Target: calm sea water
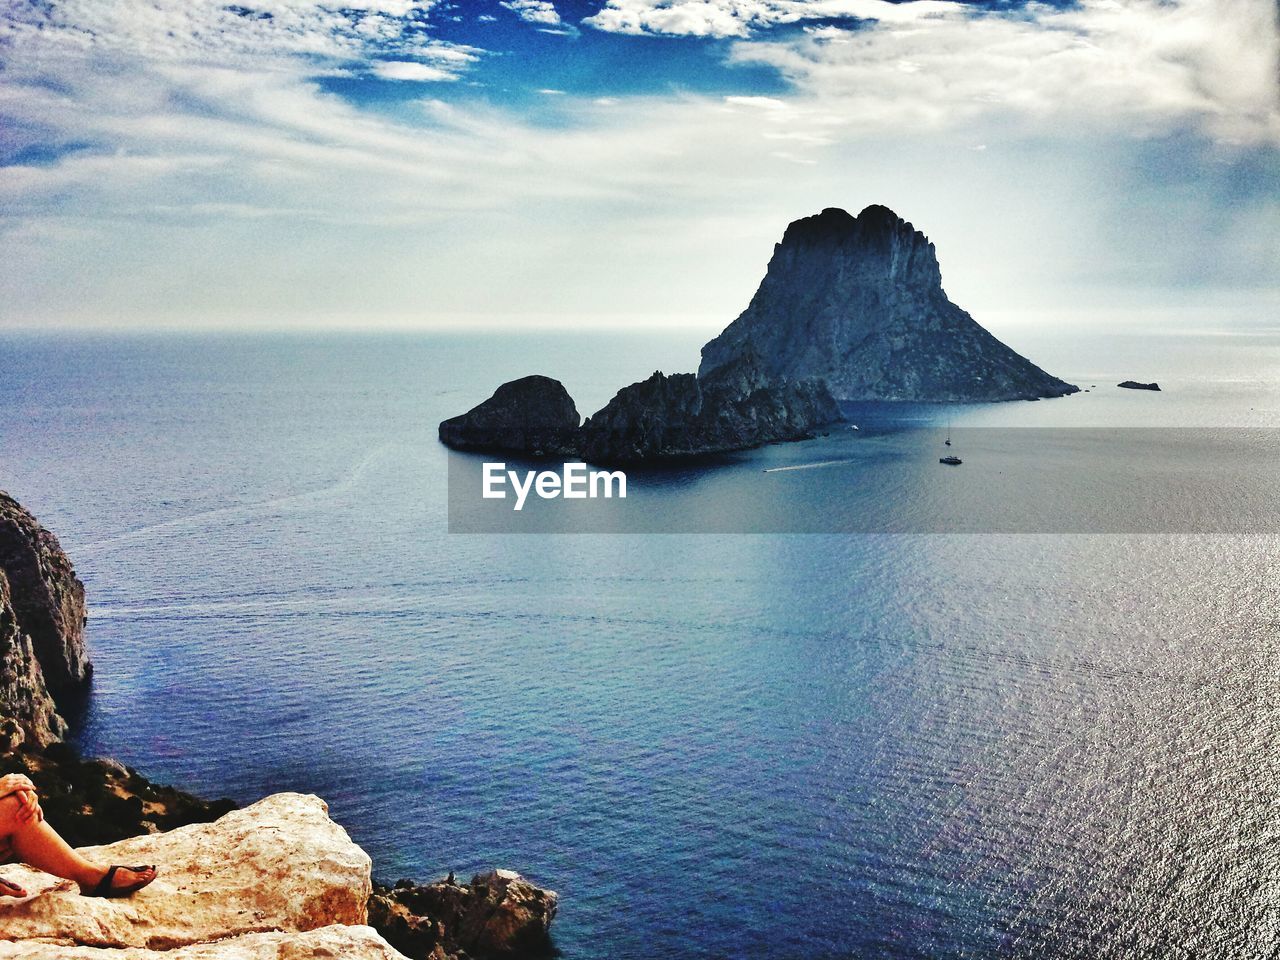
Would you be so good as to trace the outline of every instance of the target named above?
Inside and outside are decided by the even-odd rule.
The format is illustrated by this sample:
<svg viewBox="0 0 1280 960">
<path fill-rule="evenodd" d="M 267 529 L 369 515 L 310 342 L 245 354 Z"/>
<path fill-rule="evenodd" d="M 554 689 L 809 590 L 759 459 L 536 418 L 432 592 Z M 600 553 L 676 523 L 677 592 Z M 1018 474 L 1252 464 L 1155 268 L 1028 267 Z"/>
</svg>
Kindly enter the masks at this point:
<svg viewBox="0 0 1280 960">
<path fill-rule="evenodd" d="M 246 801 L 283 789 L 319 792 L 388 879 L 509 865 L 563 895 L 554 939 L 566 958 L 1133 956 L 1268 957 L 1280 941 L 1280 558 L 1277 537 L 900 535 L 464 536 L 445 532 L 447 453 L 435 441 L 435 423 L 483 399 L 499 381 L 534 371 L 563 378 L 585 413 L 652 369 L 693 369 L 702 331 L 685 335 L 6 338 L 1 344 L 0 482 L 58 533 L 88 587 L 97 678 L 79 738 L 86 751 L 117 756 L 157 779 Z M 1099 390 L 1062 401 L 903 413 L 964 426 L 1280 426 L 1280 332 L 1084 336 L 1017 341 L 1051 371 Z M 669 478 L 673 497 L 704 497 L 709 513 L 768 498 L 831 498 L 830 470 L 766 474 L 762 468 L 825 459 L 821 442 L 772 448 Z M 1108 388 L 1123 378 L 1160 379 L 1164 394 L 1136 394 Z"/>
</svg>

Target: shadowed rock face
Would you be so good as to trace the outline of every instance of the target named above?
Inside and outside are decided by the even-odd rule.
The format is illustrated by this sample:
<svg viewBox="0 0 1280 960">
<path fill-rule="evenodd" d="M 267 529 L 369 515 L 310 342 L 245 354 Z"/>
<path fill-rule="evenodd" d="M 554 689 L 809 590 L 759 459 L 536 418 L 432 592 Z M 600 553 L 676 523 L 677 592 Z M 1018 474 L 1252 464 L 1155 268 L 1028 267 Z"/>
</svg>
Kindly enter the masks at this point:
<svg viewBox="0 0 1280 960">
<path fill-rule="evenodd" d="M 583 425 L 580 452 L 585 459 L 604 465 L 670 459 L 738 450 L 773 442 L 807 438 L 818 426 L 840 419 L 838 406 L 822 381 L 767 381 L 756 357 L 748 354 L 702 378 L 691 374 L 664 375 L 656 371 L 648 380 L 626 387 Z"/>
<path fill-rule="evenodd" d="M 7 733 L 6 748 L 26 743 L 42 746 L 61 739 L 67 726 L 57 712 L 29 638 L 21 629 L 12 605 L 7 577 L 0 570 L 0 717 L 4 717 L 7 726 L 17 728 Z"/>
<path fill-rule="evenodd" d="M 572 453 L 580 418 L 573 400 L 559 381 L 544 376 L 532 375 L 501 385 L 490 398 L 464 414 L 443 421 L 439 426 L 439 439 L 450 447 L 465 450 L 535 453 L 548 455 Z"/>
<path fill-rule="evenodd" d="M 0 568 L 8 577 L 12 606 L 21 630 L 29 636 L 47 686 L 55 701 L 62 705 L 83 687 L 93 670 L 84 643 L 85 606 L 84 588 L 56 537 L 44 528 L 12 497 L 0 491 Z"/>
<path fill-rule="evenodd" d="M 143 834 L 160 832 L 194 823 L 211 821 L 236 808 L 233 802 L 226 799 L 206 801 L 174 788 L 153 783 L 135 771 L 113 760 L 82 760 L 72 746 L 62 743 L 36 750 L 29 740 L 20 749 L 10 752 L 0 749 L 0 776 L 16 772 L 28 776 L 37 786 L 46 818 L 72 846 L 105 844 Z"/>
<path fill-rule="evenodd" d="M 817 378 L 824 380 L 840 400 L 984 401 L 1055 397 L 1077 392 L 1078 388 L 1047 373 L 996 339 L 946 296 L 933 244 L 919 231 L 883 206 L 870 206 L 856 217 L 836 208 L 792 223 L 775 249 L 764 279 L 746 310 L 722 333 L 703 347 L 699 376 L 705 377 L 750 352 L 759 357 L 767 377 L 791 380 Z"/>
<path fill-rule="evenodd" d="M 560 382 L 535 375 L 500 386 L 492 398 L 468 412 L 440 423 L 440 439 L 448 446 L 466 450 L 580 457 L 596 464 L 623 464 L 698 456 L 750 448 L 761 444 L 810 436 L 816 427 L 840 418 L 839 408 L 821 381 L 771 381 L 765 377 L 757 358 L 748 354 L 703 379 L 692 374 L 665 375 L 658 371 L 646 380 L 621 389 L 607 406 L 578 427 L 576 409 Z"/>
</svg>

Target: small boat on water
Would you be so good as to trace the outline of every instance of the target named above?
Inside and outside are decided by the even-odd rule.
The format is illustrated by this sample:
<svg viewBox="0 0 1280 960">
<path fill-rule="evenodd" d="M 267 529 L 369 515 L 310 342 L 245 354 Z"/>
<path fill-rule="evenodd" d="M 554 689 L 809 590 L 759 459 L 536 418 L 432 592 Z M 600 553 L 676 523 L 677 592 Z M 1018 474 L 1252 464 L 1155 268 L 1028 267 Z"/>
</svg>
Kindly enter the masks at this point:
<svg viewBox="0 0 1280 960">
<path fill-rule="evenodd" d="M 952 455 L 948 455 L 939 459 L 939 463 L 947 465 L 960 465 L 964 462 L 959 457 Z"/>
</svg>

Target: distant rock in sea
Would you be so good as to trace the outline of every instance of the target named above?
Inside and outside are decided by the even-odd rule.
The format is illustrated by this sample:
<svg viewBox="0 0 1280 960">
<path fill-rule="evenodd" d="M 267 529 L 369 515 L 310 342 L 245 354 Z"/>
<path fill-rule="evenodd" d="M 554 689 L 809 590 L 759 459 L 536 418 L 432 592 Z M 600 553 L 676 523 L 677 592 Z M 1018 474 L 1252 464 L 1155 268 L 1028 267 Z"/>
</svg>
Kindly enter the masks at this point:
<svg viewBox="0 0 1280 960">
<path fill-rule="evenodd" d="M 464 414 L 443 421 L 439 426 L 439 440 L 456 449 L 489 452 L 511 452 L 541 455 L 574 455 L 580 418 L 573 400 L 560 382 L 547 376 L 532 375 L 502 384 L 491 397 Z"/>
<path fill-rule="evenodd" d="M 1121 388 L 1135 390 L 1142 390 L 1160 392 L 1162 391 L 1157 382 L 1145 383 L 1130 380 L 1126 380 L 1117 385 Z"/>
<path fill-rule="evenodd" d="M 580 450 L 582 457 L 595 463 L 621 464 L 714 454 L 749 448 L 766 443 L 808 438 L 817 427 L 840 419 L 840 409 L 824 383 L 816 380 L 771 381 L 764 376 L 758 357 L 747 355 L 703 378 L 689 373 L 666 376 L 657 371 L 648 379 L 625 388 L 582 425 Z"/>
<path fill-rule="evenodd" d="M 601 410 L 578 427 L 576 409 L 560 382 L 535 375 L 501 385 L 492 397 L 466 413 L 440 423 L 439 436 L 444 444 L 458 449 L 496 453 L 511 452 L 534 456 L 574 456 L 598 464 L 628 464 L 710 455 L 811 436 L 816 427 L 841 418 L 838 405 L 822 381 L 772 381 L 764 376 L 758 358 L 748 355 L 704 378 L 691 374 L 665 375 L 659 371 L 647 379 L 624 388 Z"/>
<path fill-rule="evenodd" d="M 750 351 L 762 360 L 765 376 L 776 379 L 824 379 L 839 400 L 996 401 L 1058 397 L 1077 392 L 1079 388 L 1050 375 L 995 338 L 945 295 L 934 247 L 925 236 L 886 207 L 873 204 L 856 216 L 834 207 L 792 223 L 775 249 L 765 276 L 746 310 L 722 333 L 703 347 L 699 376 L 704 378 Z"/>
</svg>

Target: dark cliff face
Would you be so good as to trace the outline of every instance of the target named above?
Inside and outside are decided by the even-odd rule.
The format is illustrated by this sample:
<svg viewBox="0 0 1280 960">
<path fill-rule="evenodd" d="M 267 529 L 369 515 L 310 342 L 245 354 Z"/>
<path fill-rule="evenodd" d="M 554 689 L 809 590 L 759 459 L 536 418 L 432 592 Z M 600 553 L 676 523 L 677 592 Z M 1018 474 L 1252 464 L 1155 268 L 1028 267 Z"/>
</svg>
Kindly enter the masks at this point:
<svg viewBox="0 0 1280 960">
<path fill-rule="evenodd" d="M 450 447 L 465 450 L 508 452 L 555 455 L 571 453 L 574 449 L 580 418 L 572 399 L 559 381 L 544 376 L 532 375 L 501 385 L 491 397 L 464 414 L 443 421 L 439 426 L 439 439 Z"/>
<path fill-rule="evenodd" d="M 35 655 L 30 637 L 22 631 L 11 601 L 11 593 L 7 577 L 0 570 L 0 717 L 8 727 L 17 726 L 6 731 L 6 746 L 16 743 L 25 743 L 43 746 L 60 739 L 65 733 L 66 725 L 58 714 L 39 662 Z"/>
<path fill-rule="evenodd" d="M 840 419 L 839 406 L 821 381 L 771 381 L 763 372 L 756 357 L 749 354 L 705 377 L 683 374 L 665 376 L 658 371 L 647 380 L 625 388 L 583 425 L 580 452 L 585 459 L 602 464 L 619 464 L 670 459 L 746 449 L 766 443 L 807 438 L 817 427 Z"/>
<path fill-rule="evenodd" d="M 492 398 L 467 413 L 440 423 L 440 441 L 456 449 L 577 457 L 601 465 L 676 459 L 744 449 L 766 443 L 808 437 L 816 427 L 839 419 L 840 412 L 834 399 L 821 381 L 774 381 L 765 376 L 756 357 L 747 355 L 704 379 L 691 374 L 665 375 L 657 371 L 650 378 L 623 388 L 605 407 L 578 427 L 576 411 L 560 383 L 543 377 L 530 377 L 500 386 Z"/>
<path fill-rule="evenodd" d="M 48 692 L 57 703 L 66 704 L 83 688 L 92 670 L 84 642 L 85 609 L 84 588 L 56 537 L 42 527 L 28 511 L 6 494 L 0 492 L 0 569 L 7 579 L 12 611 L 18 630 L 27 636 Z"/>
<path fill-rule="evenodd" d="M 622 388 L 608 404 L 584 423 L 579 450 L 584 459 L 600 464 L 633 462 L 649 458 L 688 456 L 709 452 L 702 443 L 701 421 L 703 398 L 694 374 L 676 374 L 668 376 L 658 371 L 645 380 Z"/>
<path fill-rule="evenodd" d="M 757 355 L 767 376 L 787 380 L 823 379 L 837 398 L 848 400 L 986 401 L 1063 396 L 1078 389 L 1050 375 L 996 339 L 946 296 L 933 243 L 886 207 L 870 206 L 856 217 L 835 208 L 790 224 L 775 250 L 764 279 L 746 310 L 719 336 L 703 347 L 699 376 L 706 377 L 749 352 Z"/>
</svg>

